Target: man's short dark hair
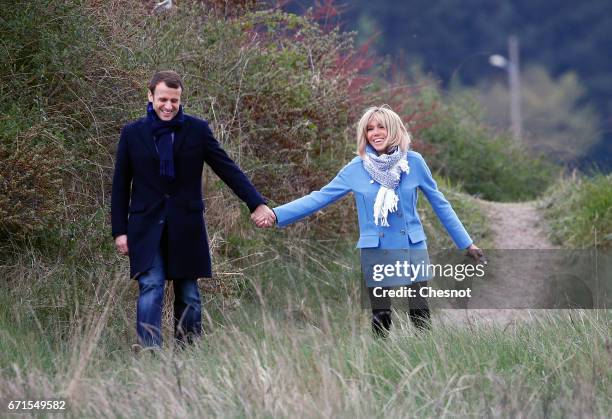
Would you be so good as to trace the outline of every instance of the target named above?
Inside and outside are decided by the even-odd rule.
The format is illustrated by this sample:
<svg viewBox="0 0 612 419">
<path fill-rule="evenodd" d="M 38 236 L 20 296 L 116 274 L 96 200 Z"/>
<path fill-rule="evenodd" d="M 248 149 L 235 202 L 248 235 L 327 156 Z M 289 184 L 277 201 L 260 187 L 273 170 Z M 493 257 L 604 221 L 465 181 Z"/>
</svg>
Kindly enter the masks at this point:
<svg viewBox="0 0 612 419">
<path fill-rule="evenodd" d="M 148 88 L 153 95 L 155 92 L 155 88 L 159 83 L 164 82 L 168 87 L 173 88 L 179 88 L 180 87 L 183 91 L 183 86 L 181 76 L 177 72 L 170 70 L 163 71 L 159 71 L 155 73 L 149 83 Z"/>
</svg>

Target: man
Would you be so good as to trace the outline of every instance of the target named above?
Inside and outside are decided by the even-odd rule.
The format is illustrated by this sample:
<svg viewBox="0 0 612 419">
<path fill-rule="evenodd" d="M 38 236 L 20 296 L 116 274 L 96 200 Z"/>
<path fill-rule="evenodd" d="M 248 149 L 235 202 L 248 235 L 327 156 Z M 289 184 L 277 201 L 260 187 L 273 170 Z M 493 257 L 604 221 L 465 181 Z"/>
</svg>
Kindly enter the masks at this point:
<svg viewBox="0 0 612 419">
<path fill-rule="evenodd" d="M 181 102 L 183 84 L 180 76 L 175 71 L 162 71 L 155 74 L 149 83 L 147 116 L 123 126 L 118 146 L 112 192 L 112 232 L 118 252 L 130 255 L 130 277 L 138 280 L 139 294 L 137 305 L 137 333 L 141 345 L 145 347 L 161 347 L 161 318 L 165 280 L 173 280 L 175 297 L 174 306 L 175 338 L 180 342 L 188 342 L 201 334 L 201 302 L 196 278 L 212 276 L 211 263 L 203 214 L 204 206 L 201 181 L 204 161 L 246 203 L 252 213 L 252 219 L 260 225 L 273 225 L 274 215 L 247 177 L 228 156 L 215 139 L 206 121 L 183 113 Z"/>
</svg>

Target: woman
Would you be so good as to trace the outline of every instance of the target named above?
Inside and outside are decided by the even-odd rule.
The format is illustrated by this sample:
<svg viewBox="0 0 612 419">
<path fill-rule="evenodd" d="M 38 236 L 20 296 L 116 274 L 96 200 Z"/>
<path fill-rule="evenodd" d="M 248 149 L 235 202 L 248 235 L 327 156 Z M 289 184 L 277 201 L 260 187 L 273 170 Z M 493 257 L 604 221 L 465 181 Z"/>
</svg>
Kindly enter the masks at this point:
<svg viewBox="0 0 612 419">
<path fill-rule="evenodd" d="M 458 248 L 467 250 L 474 259 L 482 256 L 482 252 L 473 242 L 449 203 L 438 189 L 429 169 L 420 153 L 409 151 L 410 136 L 399 116 L 387 106 L 368 108 L 357 125 L 357 157 L 347 164 L 328 185 L 299 199 L 273 209 L 279 228 L 291 224 L 331 204 L 350 192 L 354 194 L 358 213 L 360 236 L 357 245 L 361 252 L 362 261 L 380 249 L 409 249 L 408 255 L 417 250 L 425 255 L 418 260 L 427 260 L 426 237 L 417 212 L 417 187 L 424 193 L 442 223 Z M 414 279 L 411 288 L 417 290 L 416 297 L 410 299 L 410 320 L 420 329 L 430 328 L 430 312 L 425 298 L 418 296 L 418 290 L 429 277 L 422 275 Z M 385 336 L 391 325 L 390 299 L 386 298 L 376 300 L 370 290 L 370 299 L 372 303 L 372 327 L 377 334 Z M 270 226 L 274 221 L 256 217 L 255 222 L 260 227 Z M 411 258 L 410 264 L 416 261 Z"/>
</svg>

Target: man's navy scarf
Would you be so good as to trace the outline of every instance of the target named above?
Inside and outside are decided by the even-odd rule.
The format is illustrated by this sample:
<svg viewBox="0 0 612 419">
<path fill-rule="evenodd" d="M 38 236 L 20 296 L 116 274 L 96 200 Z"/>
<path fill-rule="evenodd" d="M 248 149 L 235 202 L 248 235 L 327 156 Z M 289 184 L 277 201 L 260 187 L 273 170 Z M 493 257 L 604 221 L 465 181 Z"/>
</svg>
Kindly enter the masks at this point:
<svg viewBox="0 0 612 419">
<path fill-rule="evenodd" d="M 152 104 L 150 101 L 147 106 L 147 119 L 151 126 L 154 139 L 160 160 L 160 175 L 167 177 L 173 180 L 175 176 L 173 154 L 173 149 L 174 133 L 182 127 L 184 122 L 184 117 L 182 105 L 180 105 L 177 115 L 172 119 L 168 121 L 161 120 L 155 112 Z"/>
</svg>

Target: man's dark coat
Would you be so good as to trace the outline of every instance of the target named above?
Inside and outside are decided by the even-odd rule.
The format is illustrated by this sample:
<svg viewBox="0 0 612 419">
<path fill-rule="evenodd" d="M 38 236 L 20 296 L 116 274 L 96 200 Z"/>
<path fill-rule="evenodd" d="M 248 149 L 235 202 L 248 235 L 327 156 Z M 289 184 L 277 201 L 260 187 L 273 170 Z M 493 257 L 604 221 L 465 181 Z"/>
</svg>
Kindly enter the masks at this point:
<svg viewBox="0 0 612 419">
<path fill-rule="evenodd" d="M 131 278 L 150 269 L 155 253 L 159 247 L 163 229 L 167 227 L 167 275 L 169 279 L 212 277 L 211 263 L 206 230 L 203 216 L 204 204 L 202 193 L 202 174 L 204 162 L 247 204 L 251 212 L 265 201 L 245 175 L 228 156 L 214 137 L 206 121 L 185 114 L 185 123 L 173 138 L 175 177 L 172 181 L 160 175 L 160 163 L 150 124 L 144 117 L 123 127 L 118 145 L 112 192 L 112 237 L 127 234 L 129 251 Z"/>
</svg>

